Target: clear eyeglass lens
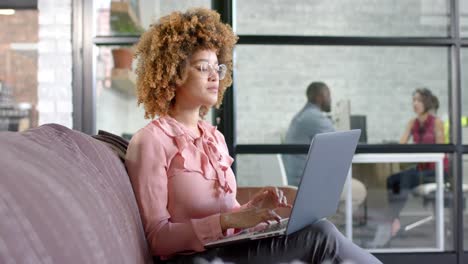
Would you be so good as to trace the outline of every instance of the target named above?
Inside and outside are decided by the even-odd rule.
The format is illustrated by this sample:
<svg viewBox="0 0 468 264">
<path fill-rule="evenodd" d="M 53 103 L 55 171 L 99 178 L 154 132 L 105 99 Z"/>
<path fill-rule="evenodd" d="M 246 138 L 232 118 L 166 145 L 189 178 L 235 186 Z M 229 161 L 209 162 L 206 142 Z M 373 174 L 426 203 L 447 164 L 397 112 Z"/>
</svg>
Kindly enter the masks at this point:
<svg viewBox="0 0 468 264">
<path fill-rule="evenodd" d="M 225 77 L 227 69 L 226 65 L 222 64 L 221 64 L 219 65 L 218 66 L 218 70 L 217 70 L 219 77 L 220 80 L 223 80 Z"/>
<path fill-rule="evenodd" d="M 210 64 L 200 64 L 200 71 L 203 73 L 208 73 L 210 69 Z"/>
<path fill-rule="evenodd" d="M 211 74 L 214 70 L 218 75 L 220 80 L 224 79 L 227 69 L 226 65 L 222 64 L 218 65 L 214 65 L 207 63 L 203 63 L 199 65 L 199 68 L 200 72 L 205 73 Z M 210 74 L 209 76 L 211 76 Z"/>
</svg>

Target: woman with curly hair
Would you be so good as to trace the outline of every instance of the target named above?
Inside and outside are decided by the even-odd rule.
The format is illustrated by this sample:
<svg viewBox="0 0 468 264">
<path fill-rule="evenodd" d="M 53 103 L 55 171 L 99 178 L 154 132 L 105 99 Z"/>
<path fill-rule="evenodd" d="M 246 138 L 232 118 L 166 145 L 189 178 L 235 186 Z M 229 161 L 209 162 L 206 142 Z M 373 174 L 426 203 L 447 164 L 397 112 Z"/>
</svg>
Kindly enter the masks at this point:
<svg viewBox="0 0 468 264">
<path fill-rule="evenodd" d="M 174 12 L 162 18 L 142 35 L 136 49 L 137 67 L 137 88 L 138 104 L 143 104 L 146 118 L 155 119 L 136 133 L 130 142 L 126 158 L 126 164 L 139 207 L 146 237 L 151 251 L 157 261 L 168 263 L 193 263 L 198 257 L 210 260 L 217 257 L 239 263 L 272 263 L 297 259 L 313 263 L 329 260 L 335 263 L 348 259 L 357 263 L 380 263 L 373 256 L 356 246 L 340 234 L 334 226 L 327 221 L 321 221 L 289 236 L 271 238 L 206 249 L 205 244 L 236 233 L 243 229 L 252 228 L 270 220 L 279 221 L 281 217 L 273 210 L 282 207 L 290 207 L 284 195 L 279 189 L 271 187 L 265 188 L 254 196 L 248 203 L 241 205 L 236 201 L 236 184 L 233 172 L 230 168 L 233 160 L 229 155 L 223 135 L 210 124 L 202 120 L 211 107 L 220 105 L 226 88 L 232 83 L 232 53 L 237 37 L 229 26 L 221 23 L 219 13 L 206 9 L 193 9 L 184 13 Z"/>
</svg>

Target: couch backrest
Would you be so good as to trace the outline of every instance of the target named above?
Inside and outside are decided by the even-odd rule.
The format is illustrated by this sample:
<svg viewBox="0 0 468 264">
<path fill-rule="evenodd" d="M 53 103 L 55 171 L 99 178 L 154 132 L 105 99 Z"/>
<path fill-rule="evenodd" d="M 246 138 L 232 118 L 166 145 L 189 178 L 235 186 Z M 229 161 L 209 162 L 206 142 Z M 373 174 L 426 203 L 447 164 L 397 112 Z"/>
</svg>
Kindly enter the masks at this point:
<svg viewBox="0 0 468 264">
<path fill-rule="evenodd" d="M 86 135 L 59 125 L 45 125 L 22 133 L 4 132 L 0 134 L 0 263 L 147 263 L 152 262 L 147 246 L 137 206 L 131 185 L 123 164 L 108 146 Z"/>
</svg>

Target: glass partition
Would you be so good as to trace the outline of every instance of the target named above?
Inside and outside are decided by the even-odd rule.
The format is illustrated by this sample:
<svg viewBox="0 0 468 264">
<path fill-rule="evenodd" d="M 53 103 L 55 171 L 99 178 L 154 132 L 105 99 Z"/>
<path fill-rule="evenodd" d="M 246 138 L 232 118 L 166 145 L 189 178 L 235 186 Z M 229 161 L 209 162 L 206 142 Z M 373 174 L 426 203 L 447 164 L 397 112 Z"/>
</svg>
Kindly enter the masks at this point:
<svg viewBox="0 0 468 264">
<path fill-rule="evenodd" d="M 461 97 L 462 104 L 461 111 L 462 115 L 461 119 L 462 139 L 462 143 L 467 146 L 468 142 L 468 106 L 467 108 L 468 100 L 468 75 L 463 74 L 468 68 L 468 49 L 466 48 L 462 48 L 461 55 L 461 67 L 462 77 L 461 75 L 462 83 L 462 99 Z M 468 156 L 465 152 L 462 159 L 463 185 L 462 187 L 463 191 L 463 215 L 465 232 L 464 233 L 464 247 L 466 251 L 468 248 L 468 212 L 466 208 L 466 199 L 468 196 Z M 465 7 L 468 7 L 468 5 L 465 4 Z"/>
<path fill-rule="evenodd" d="M 136 76 L 134 72 L 134 66 L 137 66 L 132 62 L 133 50 L 129 47 L 107 46 L 98 48 L 96 75 L 96 126 L 97 130 L 105 130 L 121 136 L 132 134 L 149 122 L 149 120 L 145 120 L 143 106 L 137 107 L 136 90 L 135 91 L 136 80 Z"/>
<path fill-rule="evenodd" d="M 343 130 L 360 127 L 363 132 L 361 143 L 376 144 L 399 142 L 408 124 L 416 115 L 413 108 L 413 93 L 418 88 L 428 88 L 438 98 L 439 104 L 437 112 L 433 112 L 444 124 L 448 124 L 448 48 L 406 47 L 356 47 L 334 46 L 271 46 L 241 45 L 236 48 L 236 84 L 237 140 L 238 144 L 277 144 L 286 143 L 286 136 L 292 120 L 296 114 L 304 110 L 307 102 L 306 89 L 313 82 L 322 81 L 329 87 L 331 100 L 331 112 L 317 111 L 330 119 L 335 130 Z M 449 142 L 448 132 L 446 134 L 442 142 Z M 307 145 L 310 141 L 293 142 Z"/>
<path fill-rule="evenodd" d="M 124 46 L 102 46 L 97 49 L 98 53 L 97 59 L 96 76 L 96 126 L 97 130 L 104 130 L 128 138 L 138 130 L 150 122 L 150 120 L 144 118 L 144 110 L 143 105 L 137 106 L 136 89 L 136 76 L 135 71 L 136 63 L 133 59 L 133 48 Z M 212 122 L 212 111 L 210 111 L 205 118 L 207 121 Z"/>
<path fill-rule="evenodd" d="M 463 74 L 468 68 L 468 48 L 465 47 L 461 49 L 461 68 L 462 76 L 461 74 L 462 92 L 462 96 L 461 100 L 462 104 L 461 109 L 461 121 L 460 119 L 462 130 L 462 143 L 466 145 L 468 144 L 468 74 Z"/>
<path fill-rule="evenodd" d="M 336 214 L 328 217 L 343 234 L 350 238 L 358 245 L 375 252 L 428 251 L 449 251 L 453 249 L 452 240 L 453 231 L 451 223 L 452 219 L 453 200 L 450 169 L 451 156 L 441 153 L 403 153 L 399 154 L 358 154 L 354 156 L 350 177 L 342 190 Z M 288 180 L 288 174 L 285 169 L 284 154 L 264 154 L 258 155 L 242 154 L 237 156 L 237 178 L 239 187 L 250 186 L 275 186 L 292 185 Z M 310 202 L 316 202 L 321 199 L 310 193 Z M 324 175 L 311 175 L 311 177 L 319 177 Z M 347 195 L 350 190 L 352 195 Z"/>
<path fill-rule="evenodd" d="M 468 190 L 468 155 L 464 153 L 462 160 L 462 167 L 463 173 L 462 180 L 463 186 L 462 184 L 463 196 L 463 224 L 464 228 L 463 232 L 464 238 L 464 249 L 468 251 L 468 210 L 467 206 Z"/>
<path fill-rule="evenodd" d="M 460 35 L 463 37 L 468 37 L 468 15 L 467 17 L 468 11 L 468 2 L 466 1 L 461 0 L 459 1 L 460 9 L 460 31 L 461 29 Z"/>
<path fill-rule="evenodd" d="M 382 1 L 362 0 L 348 0 L 336 1 L 318 0 L 314 1 L 300 0 L 292 2 L 275 0 L 277 1 L 268 1 L 268 5 L 263 1 L 236 1 L 237 33 L 247 35 L 281 35 L 364 36 L 447 36 L 450 31 L 450 1 L 427 0 L 423 1 L 415 0 L 398 1 L 386 0 Z"/>
<path fill-rule="evenodd" d="M 95 8 L 96 30 L 95 34 L 98 36 L 114 36 L 139 35 L 159 18 L 174 11 L 183 11 L 190 7 L 203 7 L 210 8 L 211 4 L 211 0 L 177 0 L 179 1 L 163 0 L 153 1 L 149 0 L 137 1 L 139 0 L 120 1 L 103 0 L 99 1 L 94 1 Z"/>
</svg>

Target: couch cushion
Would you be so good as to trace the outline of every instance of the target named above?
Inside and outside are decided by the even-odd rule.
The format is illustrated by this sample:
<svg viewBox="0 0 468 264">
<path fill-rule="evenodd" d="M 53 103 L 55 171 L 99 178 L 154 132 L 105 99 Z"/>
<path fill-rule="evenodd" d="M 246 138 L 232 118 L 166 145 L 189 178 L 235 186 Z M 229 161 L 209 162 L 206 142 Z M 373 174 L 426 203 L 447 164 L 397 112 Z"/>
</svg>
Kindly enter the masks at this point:
<svg viewBox="0 0 468 264">
<path fill-rule="evenodd" d="M 104 143 L 110 147 L 119 157 L 122 161 L 123 162 L 125 163 L 125 159 L 127 150 L 129 144 L 128 140 L 125 139 L 121 137 L 103 130 L 99 130 L 97 135 L 93 135 L 92 137 Z"/>
<path fill-rule="evenodd" d="M 147 263 L 151 261 L 132 188 L 124 167 L 118 156 L 105 145 L 89 136 L 62 126 L 50 124 L 21 133 L 7 132 L 0 133 L 0 148 L 2 155 L 0 162 L 0 263 Z"/>
</svg>

